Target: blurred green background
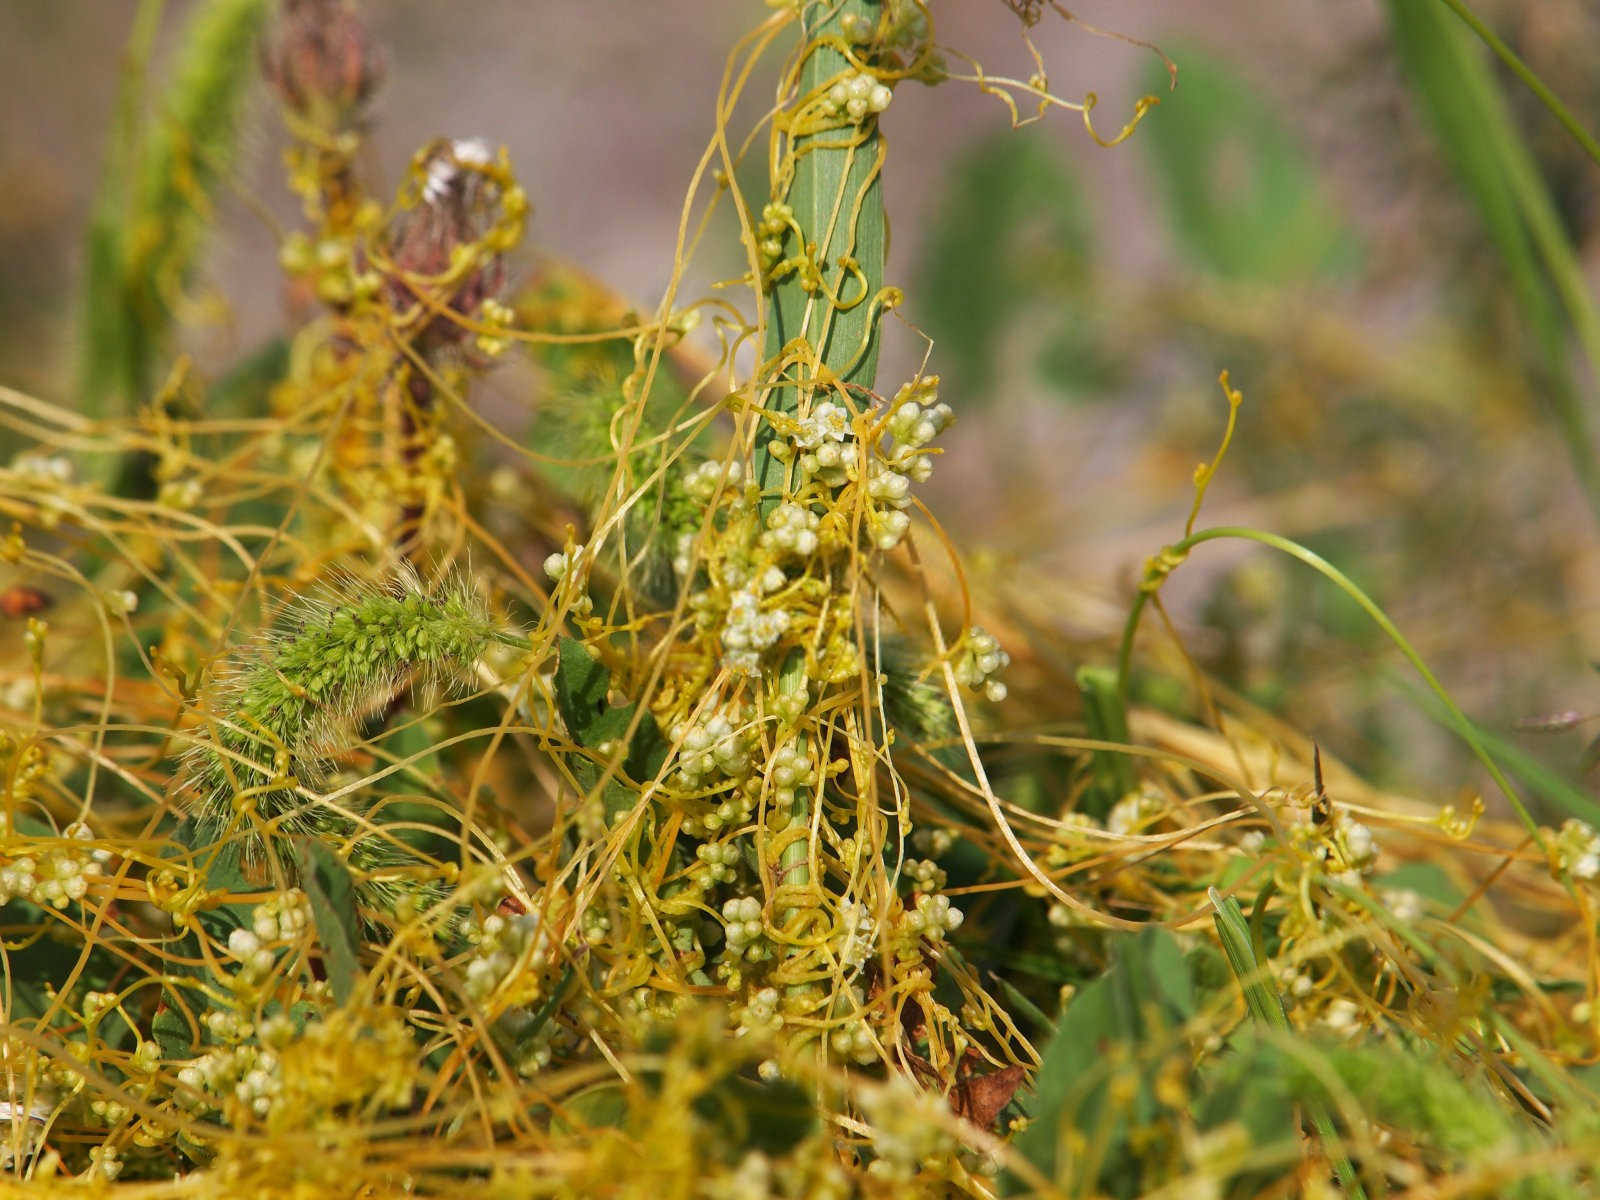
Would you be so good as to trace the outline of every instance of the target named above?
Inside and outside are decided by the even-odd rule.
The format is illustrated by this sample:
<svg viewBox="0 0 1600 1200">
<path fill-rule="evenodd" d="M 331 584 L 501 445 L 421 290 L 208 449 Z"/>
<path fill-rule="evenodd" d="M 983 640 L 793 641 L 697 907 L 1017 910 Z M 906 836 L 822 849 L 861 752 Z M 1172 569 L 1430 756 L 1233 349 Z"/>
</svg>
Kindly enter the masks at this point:
<svg viewBox="0 0 1600 1200">
<path fill-rule="evenodd" d="M 1145 557 L 1180 534 L 1195 464 L 1212 455 L 1227 411 L 1215 376 L 1225 367 L 1246 396 L 1238 436 L 1201 521 L 1267 527 L 1323 553 L 1371 591 L 1475 718 L 1502 739 L 1535 789 L 1593 791 L 1584 760 L 1595 723 L 1535 734 L 1517 724 L 1552 712 L 1600 713 L 1600 559 L 1596 552 L 1594 276 L 1599 168 L 1434 0 L 1355 4 L 1107 2 L 1075 9 L 1084 21 L 1155 43 L 1180 66 L 1176 92 L 1156 54 L 1049 16 L 1032 31 L 1060 96 L 1098 93 L 1097 127 L 1113 132 L 1145 92 L 1162 99 L 1129 143 L 1102 150 L 1070 112 L 1014 133 L 1001 106 L 968 86 L 902 87 L 886 117 L 892 278 L 909 298 L 889 336 L 880 382 L 891 389 L 927 352 L 961 418 L 926 495 L 988 587 L 1062 591 L 1061 635 L 1081 635 L 1085 597 L 1100 607 L 1091 635 L 1114 629 Z M 415 147 L 440 134 L 504 140 L 536 207 L 530 242 L 651 305 L 667 282 L 683 189 L 707 136 L 725 50 L 766 11 L 754 0 L 589 6 L 375 0 L 366 6 L 391 58 L 366 167 L 395 182 Z M 72 402 L 84 232 L 102 168 L 133 0 L 57 0 L 0 5 L 0 65 L 11 91 L 0 121 L 0 381 L 57 401 Z M 1406 687 L 1399 659 L 1355 607 L 1298 567 L 1254 549 L 1209 547 L 1175 575 L 1166 598 L 1192 652 L 1224 685 L 1278 714 L 1379 781 L 1441 800 L 1480 782 L 1476 769 Z M 184 343 L 212 372 L 259 345 L 283 320 L 275 243 L 298 216 L 282 181 L 279 121 L 259 95 L 202 270 L 186 297 Z M 1600 16 L 1586 0 L 1496 1 L 1479 11 L 1590 127 L 1600 124 Z M 932 5 L 939 38 L 1003 74 L 1031 71 L 1016 19 L 999 0 Z M 738 248 L 726 237 L 691 267 L 689 295 L 739 271 Z M 171 2 L 151 68 L 156 94 L 189 4 Z M 758 118 L 770 77 L 740 110 Z"/>
</svg>

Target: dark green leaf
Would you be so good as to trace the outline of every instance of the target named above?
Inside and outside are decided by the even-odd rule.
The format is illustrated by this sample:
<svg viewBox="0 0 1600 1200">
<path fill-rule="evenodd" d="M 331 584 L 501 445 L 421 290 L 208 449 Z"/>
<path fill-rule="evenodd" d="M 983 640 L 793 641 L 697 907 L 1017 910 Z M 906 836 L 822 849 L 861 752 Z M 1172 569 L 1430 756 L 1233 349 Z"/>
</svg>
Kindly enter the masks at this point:
<svg viewBox="0 0 1600 1200">
<path fill-rule="evenodd" d="M 723 1145 L 728 1162 L 736 1162 L 752 1149 L 776 1156 L 789 1152 L 816 1128 L 817 1114 L 806 1091 L 793 1082 L 781 1079 L 769 1081 L 748 1079 L 740 1075 L 730 1075 L 696 1099 L 693 1106 L 696 1112 L 715 1126 L 721 1136 L 713 1142 Z"/>
<path fill-rule="evenodd" d="M 353 881 L 343 860 L 326 844 L 314 838 L 300 838 L 295 842 L 301 868 L 301 885 L 308 897 L 322 948 L 329 982 L 336 1000 L 343 1005 L 353 993 L 360 971 L 358 952 L 360 944 L 358 920 Z"/>
<path fill-rule="evenodd" d="M 1032 1121 L 1015 1146 L 1041 1173 L 1065 1186 L 1073 1168 L 1069 1161 L 1057 1159 L 1063 1131 L 1073 1126 L 1086 1136 L 1105 1137 L 1106 1152 L 1099 1180 L 1074 1180 L 1079 1191 L 1092 1192 L 1095 1185 L 1119 1197 L 1137 1194 L 1140 1170 L 1127 1151 L 1127 1133 L 1131 1117 L 1154 1112 L 1149 1065 L 1140 1058 L 1158 1052 L 1175 1029 L 1195 1011 L 1187 964 L 1172 934 L 1154 925 L 1119 941 L 1116 959 L 1106 973 L 1083 989 L 1067 1008 L 1044 1052 L 1033 1094 L 1026 1104 Z M 1110 1107 L 1106 1082 L 1119 1071 L 1138 1081 L 1134 1103 L 1123 1110 Z"/>
<path fill-rule="evenodd" d="M 606 714 L 606 698 L 609 685 L 609 673 L 580 642 L 570 638 L 561 638 L 554 687 L 557 708 L 570 736 L 580 745 L 591 747 L 598 743 L 594 733 L 595 724 Z"/>
</svg>

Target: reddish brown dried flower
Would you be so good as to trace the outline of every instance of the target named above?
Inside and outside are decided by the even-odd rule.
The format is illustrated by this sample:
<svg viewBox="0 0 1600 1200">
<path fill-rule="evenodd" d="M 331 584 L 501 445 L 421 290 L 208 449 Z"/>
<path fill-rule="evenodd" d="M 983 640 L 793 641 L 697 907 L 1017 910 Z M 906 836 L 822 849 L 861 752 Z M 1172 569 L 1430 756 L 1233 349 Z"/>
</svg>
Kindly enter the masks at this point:
<svg viewBox="0 0 1600 1200">
<path fill-rule="evenodd" d="M 485 299 L 497 297 L 507 283 L 504 255 L 485 246 L 488 236 L 505 217 L 502 186 L 488 169 L 495 159 L 487 143 L 478 138 L 434 142 L 419 160 L 420 190 L 418 204 L 401 212 L 387 231 L 387 254 L 394 269 L 388 281 L 392 305 L 400 313 L 428 303 L 445 304 L 456 312 L 467 316 L 479 311 Z M 423 323 L 415 340 L 424 349 L 464 340 L 471 331 L 442 313 Z M 460 269 L 458 257 L 474 246 L 476 258 L 458 279 L 453 278 Z"/>
<path fill-rule="evenodd" d="M 348 0 L 283 0 L 278 30 L 263 43 L 262 60 L 265 75 L 287 109 L 312 124 L 336 130 L 353 124 L 381 81 L 384 71 L 383 56 L 373 41 L 363 18 Z"/>
</svg>

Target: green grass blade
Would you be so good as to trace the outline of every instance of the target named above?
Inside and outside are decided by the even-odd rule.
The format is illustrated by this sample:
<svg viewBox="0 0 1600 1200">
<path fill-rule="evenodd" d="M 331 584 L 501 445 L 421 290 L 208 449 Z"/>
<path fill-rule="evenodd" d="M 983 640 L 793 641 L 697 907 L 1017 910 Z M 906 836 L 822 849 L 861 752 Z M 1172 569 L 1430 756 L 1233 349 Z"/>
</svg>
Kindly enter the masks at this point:
<svg viewBox="0 0 1600 1200">
<path fill-rule="evenodd" d="M 1563 306 L 1593 369 L 1600 369 L 1600 316 L 1586 287 L 1579 262 L 1535 162 L 1514 123 L 1492 71 L 1459 23 L 1434 0 L 1389 0 L 1391 24 L 1402 59 L 1429 114 L 1442 148 L 1476 205 L 1506 267 L 1524 319 L 1538 351 L 1540 365 L 1573 466 L 1596 514 L 1600 517 L 1600 458 L 1596 457 L 1589 418 L 1568 364 Z"/>
<path fill-rule="evenodd" d="M 1600 144 L 1576 119 L 1562 102 L 1509 46 L 1501 39 L 1461 0 L 1441 0 L 1519 78 L 1571 135 L 1593 161 L 1600 165 Z"/>
<path fill-rule="evenodd" d="M 1252 1018 L 1267 1029 L 1288 1034 L 1290 1027 L 1280 996 L 1269 983 L 1265 970 L 1256 958 L 1249 927 L 1237 902 L 1210 888 L 1208 894 L 1215 911 L 1213 917 L 1228 963 L 1239 985 Z M 1307 1103 L 1308 1112 L 1346 1194 L 1353 1197 L 1364 1197 L 1365 1193 L 1347 1156 L 1343 1150 L 1326 1107 L 1318 1103 Z"/>
<path fill-rule="evenodd" d="M 105 183 L 90 229 L 79 401 L 86 412 L 115 415 L 142 401 L 150 391 L 173 321 L 170 301 L 191 275 L 210 217 L 209 207 L 232 161 L 246 98 L 255 77 L 253 48 L 269 8 L 268 0 L 211 0 L 197 11 L 185 32 L 174 79 L 160 103 L 154 127 L 141 144 L 133 127 L 144 63 L 162 5 L 146 0 L 137 18 Z"/>
</svg>

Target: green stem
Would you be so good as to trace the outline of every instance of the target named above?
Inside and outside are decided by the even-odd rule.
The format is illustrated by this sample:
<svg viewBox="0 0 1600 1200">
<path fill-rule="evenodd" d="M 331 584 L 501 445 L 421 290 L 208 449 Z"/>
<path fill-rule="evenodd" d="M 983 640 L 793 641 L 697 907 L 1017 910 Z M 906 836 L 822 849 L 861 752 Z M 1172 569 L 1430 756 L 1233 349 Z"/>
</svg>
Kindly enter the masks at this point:
<svg viewBox="0 0 1600 1200">
<path fill-rule="evenodd" d="M 1280 535 L 1244 527 L 1217 527 L 1196 532 L 1163 550 L 1163 559 L 1181 561 L 1193 547 L 1212 540 L 1235 539 L 1254 541 L 1287 554 L 1322 574 L 1356 603 L 1404 655 L 1448 713 L 1452 727 L 1468 746 L 1512 805 L 1533 839 L 1543 851 L 1546 844 L 1529 810 L 1488 751 L 1476 729 L 1388 616 L 1347 576 L 1318 554 Z M 1118 694 L 1126 697 L 1134 639 L 1145 604 L 1165 580 L 1164 574 L 1158 582 L 1141 586 L 1124 628 L 1118 656 Z"/>
<path fill-rule="evenodd" d="M 806 839 L 796 839 L 785 847 L 780 857 L 780 880 L 783 885 L 804 885 L 810 882 L 809 869 L 809 845 Z M 806 661 L 804 652 L 798 649 L 790 652 L 780 672 L 777 691 L 780 696 L 793 696 L 802 693 L 807 686 Z M 808 802 L 801 789 L 795 789 L 790 822 L 792 827 L 804 827 L 809 820 Z"/>
<path fill-rule="evenodd" d="M 881 137 L 876 117 L 868 116 L 864 122 L 793 136 L 772 182 L 773 198 L 791 206 L 800 237 L 791 232 L 784 246 L 789 257 L 805 254 L 817 271 L 813 280 L 803 270 L 791 270 L 772 287 L 763 354 L 774 361 L 790 343 L 802 338 L 812 348 L 804 362 L 774 373 L 765 402 L 768 412 L 796 412 L 802 395 L 821 375 L 868 390 L 874 385 L 878 353 L 875 298 L 883 285 L 886 229 L 880 182 Z M 844 27 L 875 27 L 882 0 L 841 0 L 810 5 L 802 19 L 808 52 L 800 71 L 799 104 L 789 109 L 792 114 L 854 66 L 840 48 Z M 758 435 L 754 477 L 764 493 L 763 511 L 775 506 L 784 483 L 785 466 L 767 451 L 776 430 L 768 423 Z M 793 165 L 785 188 L 785 162 Z"/>
<path fill-rule="evenodd" d="M 1563 125 L 1591 159 L 1600 165 L 1600 145 L 1574 117 L 1559 99 L 1501 38 L 1460 0 L 1441 0 L 1534 94 L 1554 117 Z"/>
</svg>

